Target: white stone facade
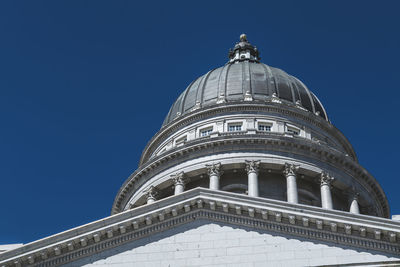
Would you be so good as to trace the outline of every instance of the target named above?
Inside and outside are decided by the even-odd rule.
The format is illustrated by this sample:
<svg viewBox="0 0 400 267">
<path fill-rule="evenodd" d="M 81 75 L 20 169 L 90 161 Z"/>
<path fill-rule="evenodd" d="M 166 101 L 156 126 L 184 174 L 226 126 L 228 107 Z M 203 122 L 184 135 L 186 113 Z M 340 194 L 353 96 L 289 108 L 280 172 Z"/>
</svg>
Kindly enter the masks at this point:
<svg viewBox="0 0 400 267">
<path fill-rule="evenodd" d="M 45 267 L 66 265 L 77 266 L 94 263 L 121 266 L 134 265 L 136 260 L 144 265 L 167 263 L 173 265 L 186 264 L 188 260 L 199 261 L 194 255 L 202 257 L 202 250 L 210 249 L 203 246 L 211 246 L 215 253 L 215 246 L 220 246 L 222 255 L 214 253 L 206 257 L 210 264 L 223 265 L 244 264 L 241 258 L 252 259 L 248 264 L 267 264 L 271 261 L 282 266 L 293 266 L 284 262 L 294 255 L 294 266 L 320 266 L 327 257 L 330 261 L 325 264 L 347 263 L 362 264 L 366 262 L 377 262 L 384 267 L 396 260 L 400 260 L 400 223 L 388 219 L 314 207 L 286 202 L 253 197 L 215 190 L 198 188 L 96 221 L 49 237 L 0 254 L 0 266 L 32 266 Z M 239 257 L 230 254 L 240 250 L 244 253 Z M 279 246 L 279 251 L 271 252 L 272 246 Z M 303 259 L 298 259 L 299 253 L 304 248 Z M 307 250 L 315 250 L 314 254 L 306 253 Z M 333 254 L 325 257 L 328 250 Z M 170 243 L 159 246 L 164 241 Z M 252 258 L 246 254 L 255 254 Z"/>
<path fill-rule="evenodd" d="M 241 266 L 257 267 L 266 266 L 276 267 L 291 266 L 315 266 L 364 262 L 395 261 L 400 259 L 389 255 L 377 254 L 373 251 L 352 249 L 348 247 L 337 246 L 327 243 L 311 241 L 296 238 L 283 234 L 278 235 L 264 231 L 258 231 L 251 228 L 240 227 L 222 223 L 217 223 L 205 220 L 199 220 L 152 236 L 139 241 L 135 242 L 65 265 L 69 267 L 86 266 L 122 266 L 126 267 L 131 266 L 145 267 L 160 266 Z"/>
</svg>

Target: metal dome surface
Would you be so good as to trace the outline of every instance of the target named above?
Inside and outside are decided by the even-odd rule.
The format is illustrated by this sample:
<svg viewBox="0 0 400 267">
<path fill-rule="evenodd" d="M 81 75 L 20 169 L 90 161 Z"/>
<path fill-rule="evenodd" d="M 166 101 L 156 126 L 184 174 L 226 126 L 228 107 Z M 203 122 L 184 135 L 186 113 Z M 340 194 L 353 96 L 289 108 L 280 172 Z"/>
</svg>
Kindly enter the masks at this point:
<svg viewBox="0 0 400 267">
<path fill-rule="evenodd" d="M 234 49 L 229 52 L 230 61 L 224 66 L 210 71 L 192 82 L 182 94 L 178 98 L 172 106 L 163 124 L 163 127 L 179 117 L 194 110 L 203 108 L 228 102 L 240 102 L 244 101 L 257 103 L 269 101 L 298 106 L 298 107 L 309 111 L 327 120 L 328 118 L 324 108 L 318 99 L 301 81 L 281 70 L 259 62 L 259 53 L 257 49 L 248 42 L 246 36 L 241 35 L 240 42 L 235 45 Z"/>
</svg>

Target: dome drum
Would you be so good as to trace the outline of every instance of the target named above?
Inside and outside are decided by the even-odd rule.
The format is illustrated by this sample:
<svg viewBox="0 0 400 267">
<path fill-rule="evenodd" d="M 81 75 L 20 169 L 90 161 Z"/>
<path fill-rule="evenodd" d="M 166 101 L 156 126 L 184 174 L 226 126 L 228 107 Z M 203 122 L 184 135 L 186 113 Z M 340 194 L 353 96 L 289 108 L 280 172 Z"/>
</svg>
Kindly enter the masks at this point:
<svg viewBox="0 0 400 267">
<path fill-rule="evenodd" d="M 163 150 L 167 150 L 174 147 L 175 143 L 171 142 L 176 136 L 181 136 L 183 132 L 188 131 L 187 143 L 195 139 L 200 137 L 198 131 L 205 125 L 210 124 L 210 121 L 214 121 L 214 134 L 209 137 L 213 137 L 223 134 L 227 129 L 217 128 L 216 124 L 221 123 L 221 120 L 226 125 L 230 118 L 235 118 L 240 117 L 255 120 L 254 130 L 258 130 L 257 120 L 264 119 L 277 124 L 284 124 L 280 129 L 276 128 L 271 130 L 270 134 L 279 133 L 283 134 L 287 133 L 285 125 L 292 125 L 305 131 L 300 131 L 302 134 L 308 132 L 307 136 L 299 135 L 320 143 L 329 145 L 348 155 L 357 161 L 357 158 L 351 145 L 341 132 L 337 130 L 334 126 L 325 120 L 318 116 L 295 106 L 283 105 L 281 103 L 269 102 L 255 103 L 249 104 L 245 102 L 240 102 L 236 103 L 227 103 L 209 107 L 194 111 L 178 119 L 164 127 L 150 140 L 143 152 L 140 163 L 143 164 L 151 158 L 158 154 Z M 193 131 L 197 133 L 194 135 L 188 133 Z"/>
<path fill-rule="evenodd" d="M 166 170 L 161 172 L 143 184 L 136 191 L 125 205 L 125 209 L 127 209 L 145 204 L 147 197 L 142 192 L 146 191 L 146 188 L 153 187 L 157 189 L 159 198 L 163 198 L 174 195 L 174 181 L 173 176 L 177 174 L 184 175 L 186 181 L 185 186 L 185 191 L 198 187 L 209 188 L 209 175 L 206 164 L 219 162 L 221 174 L 219 184 L 220 190 L 242 194 L 248 194 L 249 188 L 247 178 L 246 161 L 261 160 L 258 168 L 259 190 L 259 197 L 273 199 L 282 201 L 286 201 L 287 197 L 287 192 L 285 175 L 284 170 L 287 163 L 299 166 L 297 172 L 299 203 L 304 205 L 317 206 L 321 206 L 321 196 L 319 192 L 320 184 L 320 177 L 322 170 L 304 159 L 295 159 L 282 156 L 263 153 L 232 152 L 203 157 L 190 161 L 190 164 L 184 162 Z M 373 210 L 374 202 L 367 190 L 361 184 L 353 183 L 349 184 L 348 181 L 354 180 L 339 170 L 325 166 L 334 177 L 338 177 L 332 185 L 332 191 L 333 205 L 334 209 L 339 210 L 347 211 L 356 191 L 358 194 L 358 201 L 361 213 L 366 214 L 375 215 L 382 214 L 383 210 Z"/>
<path fill-rule="evenodd" d="M 270 112 L 260 112 L 257 114 L 243 112 L 239 114 L 233 114 L 229 112 L 220 111 L 218 116 L 212 116 L 209 118 L 204 118 L 197 122 L 192 122 L 187 126 L 175 131 L 173 134 L 166 138 L 154 148 L 148 151 L 153 151 L 150 158 L 163 153 L 172 148 L 183 144 L 178 140 L 184 140 L 186 144 L 199 138 L 213 138 L 224 135 L 237 134 L 235 135 L 254 134 L 261 134 L 275 136 L 291 136 L 297 138 L 304 138 L 322 144 L 327 145 L 344 153 L 353 151 L 347 147 L 343 147 L 340 140 L 324 131 L 314 125 L 289 117 L 285 114 L 273 114 Z M 241 131 L 237 132 L 229 132 L 229 127 L 234 124 L 240 126 Z"/>
<path fill-rule="evenodd" d="M 168 180 L 171 174 L 182 172 L 202 174 L 207 182 L 207 174 L 204 168 L 207 163 L 219 160 L 223 165 L 235 163 L 241 165 L 247 160 L 255 157 L 262 159 L 262 169 L 281 170 L 286 162 L 295 162 L 302 170 L 303 174 L 315 183 L 315 178 L 325 170 L 335 175 L 336 180 L 332 191 L 337 193 L 339 203 L 344 198 L 343 191 L 353 189 L 360 192 L 370 192 L 361 195 L 364 200 L 368 202 L 363 207 L 377 207 L 376 215 L 386 217 L 388 213 L 387 201 L 381 188 L 375 183 L 373 178 L 360 166 L 342 153 L 314 143 L 305 139 L 289 137 L 269 138 L 264 135 L 247 135 L 246 137 L 234 135 L 208 139 L 202 139 L 188 145 L 181 146 L 171 150 L 164 154 L 156 157 L 145 164 L 129 178 L 127 182 L 121 189 L 119 196 L 114 205 L 114 212 L 119 212 L 129 207 L 128 202 L 132 203 L 133 197 L 141 196 L 141 192 L 150 185 L 156 186 L 164 179 Z M 299 182 L 299 190 L 302 189 L 302 185 L 305 180 L 301 178 Z M 186 169 L 188 164 L 195 169 Z M 313 191 L 313 195 L 319 195 L 318 191 Z M 223 161 L 224 157 L 228 157 L 227 162 Z M 371 211 L 362 210 L 371 215 Z M 238 153 L 244 153 L 240 158 Z M 311 173 L 304 171 L 309 169 Z M 340 206 L 344 208 L 344 204 Z"/>
</svg>

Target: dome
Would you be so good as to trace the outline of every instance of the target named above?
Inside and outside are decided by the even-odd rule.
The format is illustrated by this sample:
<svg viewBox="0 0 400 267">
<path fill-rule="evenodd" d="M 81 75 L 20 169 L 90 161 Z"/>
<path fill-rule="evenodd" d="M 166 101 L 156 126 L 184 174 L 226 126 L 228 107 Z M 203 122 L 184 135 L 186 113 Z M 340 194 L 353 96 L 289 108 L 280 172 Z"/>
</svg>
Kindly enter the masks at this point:
<svg viewBox="0 0 400 267">
<path fill-rule="evenodd" d="M 230 50 L 229 55 L 230 60 L 225 66 L 212 70 L 193 81 L 174 103 L 164 121 L 163 126 L 183 115 L 197 109 L 222 104 L 228 102 L 240 102 L 244 101 L 257 103 L 269 101 L 281 103 L 295 106 L 313 113 L 327 120 L 328 118 L 324 108 L 318 99 L 300 80 L 288 74 L 281 69 L 275 68 L 259 62 L 259 53 L 257 49 L 249 43 L 242 35 L 240 42 L 235 45 L 234 50 Z"/>
<path fill-rule="evenodd" d="M 229 52 L 229 62 L 224 66 L 210 71 L 192 82 L 173 104 L 162 127 L 147 144 L 142 154 L 138 168 L 126 181 L 118 193 L 113 206 L 113 214 L 150 203 L 177 194 L 200 187 L 254 197 L 270 199 L 345 211 L 350 210 L 356 198 L 359 213 L 385 217 L 389 216 L 389 207 L 384 193 L 378 182 L 357 161 L 356 155 L 349 141 L 328 119 L 324 108 L 315 95 L 298 79 L 277 68 L 270 67 L 260 62 L 259 51 L 247 41 L 246 36 L 242 35 L 239 42 Z"/>
</svg>

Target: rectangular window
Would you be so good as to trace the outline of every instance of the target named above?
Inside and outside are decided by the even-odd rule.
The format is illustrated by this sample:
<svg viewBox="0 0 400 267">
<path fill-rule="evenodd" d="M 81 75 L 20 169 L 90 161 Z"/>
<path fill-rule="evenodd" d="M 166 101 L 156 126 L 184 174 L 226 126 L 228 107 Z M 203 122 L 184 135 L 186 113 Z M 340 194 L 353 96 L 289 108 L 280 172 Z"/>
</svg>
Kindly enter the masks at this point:
<svg viewBox="0 0 400 267">
<path fill-rule="evenodd" d="M 175 143 L 176 143 L 176 146 L 183 145 L 187 140 L 187 136 L 183 136 L 185 137 L 180 137 L 182 138 L 177 139 Z"/>
<path fill-rule="evenodd" d="M 272 127 L 272 126 L 268 124 L 258 124 L 258 130 L 261 131 L 270 132 Z"/>
<path fill-rule="evenodd" d="M 242 129 L 242 124 L 229 124 L 228 127 L 228 131 L 230 132 L 241 131 Z"/>
<path fill-rule="evenodd" d="M 200 136 L 202 137 L 207 136 L 211 134 L 213 130 L 213 128 L 206 128 L 208 129 L 204 129 L 200 130 Z"/>
<path fill-rule="evenodd" d="M 297 135 L 296 136 L 300 134 L 299 130 L 289 127 L 287 127 L 287 132 L 293 135 Z"/>
</svg>

